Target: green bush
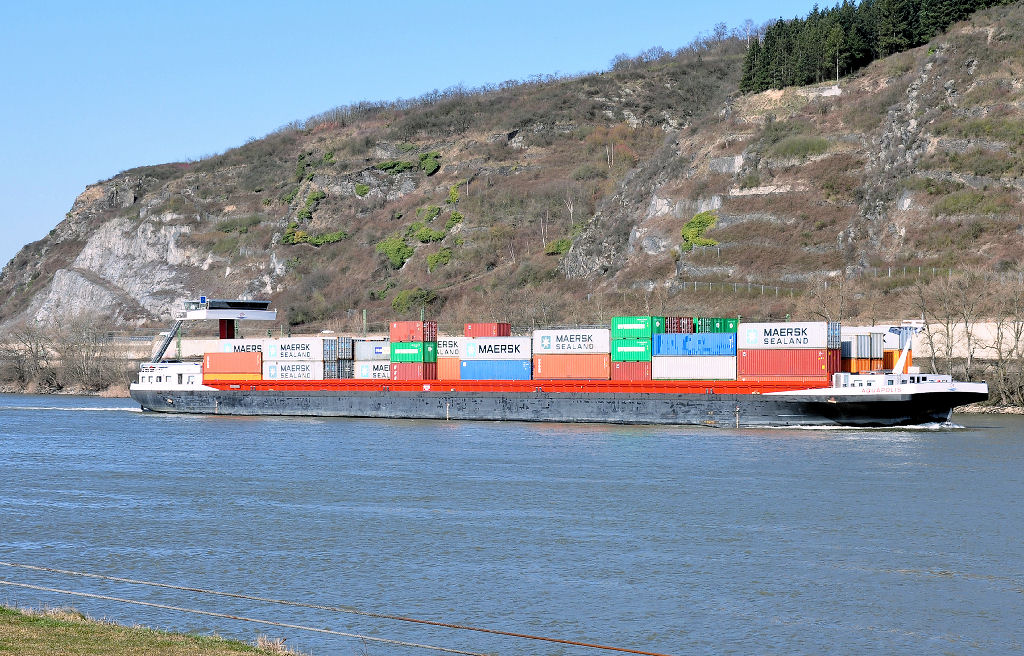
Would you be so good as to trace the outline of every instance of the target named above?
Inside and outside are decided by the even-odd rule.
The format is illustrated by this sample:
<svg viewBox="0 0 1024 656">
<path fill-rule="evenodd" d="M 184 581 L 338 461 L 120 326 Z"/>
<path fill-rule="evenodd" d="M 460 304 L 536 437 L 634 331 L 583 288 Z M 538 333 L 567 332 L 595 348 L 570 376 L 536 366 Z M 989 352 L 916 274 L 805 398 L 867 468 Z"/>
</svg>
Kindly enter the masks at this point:
<svg viewBox="0 0 1024 656">
<path fill-rule="evenodd" d="M 409 170 L 417 168 L 418 166 L 417 162 L 396 160 L 379 163 L 375 168 L 393 174 L 397 174 Z"/>
<path fill-rule="evenodd" d="M 567 238 L 561 238 L 550 242 L 545 246 L 545 255 L 564 255 L 572 247 L 572 240 Z"/>
<path fill-rule="evenodd" d="M 217 229 L 221 232 L 227 233 L 236 232 L 243 234 L 247 233 L 249 229 L 259 224 L 263 218 L 261 215 L 249 215 L 251 216 L 230 219 L 223 221 L 217 225 Z"/>
<path fill-rule="evenodd" d="M 335 243 L 349 237 L 348 233 L 343 230 L 317 235 L 312 235 L 305 231 L 299 229 L 299 224 L 296 222 L 292 222 L 288 226 L 280 243 L 291 245 L 305 243 L 315 246 L 321 246 L 326 244 Z"/>
<path fill-rule="evenodd" d="M 335 163 L 334 152 L 333 150 L 331 151 L 327 151 L 324 155 L 322 161 L 322 165 L 329 165 Z"/>
<path fill-rule="evenodd" d="M 458 190 L 458 184 L 457 184 L 450 187 L 448 197 L 445 203 L 453 205 L 457 204 L 460 198 Z"/>
<path fill-rule="evenodd" d="M 293 221 L 288 225 L 280 243 L 288 245 L 301 243 L 305 243 L 309 235 L 304 231 L 298 228 L 298 223 Z"/>
<path fill-rule="evenodd" d="M 409 289 L 398 292 L 392 302 L 392 307 L 395 312 L 399 314 L 404 314 L 416 306 L 426 306 L 436 301 L 438 297 L 437 293 L 432 290 L 426 289 L 416 288 L 414 289 Z"/>
<path fill-rule="evenodd" d="M 417 218 L 423 218 L 426 222 L 431 222 L 442 212 L 440 207 L 431 205 L 424 208 L 419 208 L 417 211 Z"/>
<path fill-rule="evenodd" d="M 368 185 L 360 183 L 356 183 L 355 186 L 355 192 L 357 196 L 364 197 L 369 193 L 370 189 Z"/>
<path fill-rule="evenodd" d="M 349 235 L 343 229 L 335 232 L 312 236 L 309 238 L 308 243 L 317 246 L 333 243 L 346 239 Z"/>
<path fill-rule="evenodd" d="M 406 142 L 401 144 L 397 147 L 404 152 L 409 152 L 417 149 L 417 146 L 414 144 Z"/>
<path fill-rule="evenodd" d="M 298 220 L 303 221 L 310 220 L 312 217 L 312 211 L 308 207 L 304 207 L 297 212 L 296 216 Z"/>
<path fill-rule="evenodd" d="M 451 261 L 452 255 L 452 250 L 446 247 L 441 249 L 437 253 L 429 255 L 427 258 L 428 272 L 433 272 L 438 266 L 446 266 Z"/>
<path fill-rule="evenodd" d="M 386 256 L 391 264 L 392 268 L 397 269 L 401 268 L 408 259 L 413 255 L 414 251 L 405 241 L 400 235 L 393 235 L 375 244 L 375 251 Z"/>
<path fill-rule="evenodd" d="M 441 157 L 441 153 L 434 151 L 422 154 L 419 157 L 419 165 L 428 177 L 439 171 L 440 165 L 438 161 Z"/>
<path fill-rule="evenodd" d="M 445 224 L 445 230 L 451 230 L 455 226 L 463 221 L 464 217 L 460 212 L 456 211 L 452 211 L 450 216 Z"/>
<path fill-rule="evenodd" d="M 794 135 L 785 138 L 777 143 L 770 149 L 770 153 L 775 156 L 786 159 L 803 158 L 810 156 L 824 154 L 828 149 L 828 141 L 821 137 L 802 135 Z"/>
<path fill-rule="evenodd" d="M 424 226 L 416 231 L 414 235 L 415 238 L 422 243 L 428 243 L 443 240 L 447 233 L 444 231 L 436 231 L 429 228 L 429 227 Z"/>
<path fill-rule="evenodd" d="M 298 193 L 299 189 L 296 187 L 282 197 L 282 201 L 286 204 L 290 204 L 294 200 Z"/>
<path fill-rule="evenodd" d="M 703 236 L 705 231 L 711 228 L 717 220 L 717 215 L 711 211 L 705 211 L 697 214 L 684 225 L 681 232 L 683 240 L 682 249 L 685 252 L 691 251 L 694 246 L 713 246 L 719 243 L 712 239 Z"/>
</svg>

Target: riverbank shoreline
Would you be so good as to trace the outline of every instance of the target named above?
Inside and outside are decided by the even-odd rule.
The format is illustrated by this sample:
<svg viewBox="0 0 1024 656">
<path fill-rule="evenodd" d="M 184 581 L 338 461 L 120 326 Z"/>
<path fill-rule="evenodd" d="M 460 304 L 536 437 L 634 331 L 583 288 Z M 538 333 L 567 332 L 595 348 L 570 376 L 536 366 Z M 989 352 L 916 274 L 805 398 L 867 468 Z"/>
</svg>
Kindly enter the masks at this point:
<svg viewBox="0 0 1024 656">
<path fill-rule="evenodd" d="M 0 604 L 0 651 L 14 653 L 24 656 L 41 656 L 53 654 L 81 655 L 101 653 L 107 656 L 169 656 L 173 654 L 201 654 L 205 656 L 232 656 L 236 654 L 253 654 L 259 656 L 279 656 L 300 654 L 285 647 L 282 640 L 273 640 L 261 635 L 255 644 L 221 637 L 163 631 L 139 625 L 130 626 L 88 616 L 72 608 L 49 608 L 40 610 Z"/>
</svg>

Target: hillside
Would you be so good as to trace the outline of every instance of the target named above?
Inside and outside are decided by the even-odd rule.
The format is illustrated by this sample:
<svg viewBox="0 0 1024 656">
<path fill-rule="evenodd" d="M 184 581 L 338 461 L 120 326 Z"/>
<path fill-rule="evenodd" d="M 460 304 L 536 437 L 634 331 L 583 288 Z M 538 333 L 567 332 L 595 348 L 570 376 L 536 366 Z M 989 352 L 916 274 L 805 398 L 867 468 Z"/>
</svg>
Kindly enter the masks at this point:
<svg viewBox="0 0 1024 656">
<path fill-rule="evenodd" d="M 466 90 L 456 89 L 405 103 L 368 104 L 334 110 L 206 160 L 131 169 L 87 188 L 51 235 L 22 249 L 0 274 L 0 326 L 83 314 L 123 326 L 166 321 L 172 308 L 197 295 L 269 297 L 294 327 L 355 329 L 365 309 L 372 324 L 424 312 L 450 326 L 466 320 L 509 320 L 518 325 L 602 322 L 615 313 L 637 312 L 858 317 L 914 313 L 914 284 L 950 270 L 1016 277 L 1023 256 L 1020 151 L 1024 143 L 1024 8 L 1020 3 L 979 13 L 924 46 L 874 62 L 836 85 L 788 88 L 747 95 L 737 93 L 747 42 L 737 36 L 705 40 L 673 54 L 651 51 L 601 74 Z M 845 285 L 841 308 L 829 294 Z"/>
</svg>

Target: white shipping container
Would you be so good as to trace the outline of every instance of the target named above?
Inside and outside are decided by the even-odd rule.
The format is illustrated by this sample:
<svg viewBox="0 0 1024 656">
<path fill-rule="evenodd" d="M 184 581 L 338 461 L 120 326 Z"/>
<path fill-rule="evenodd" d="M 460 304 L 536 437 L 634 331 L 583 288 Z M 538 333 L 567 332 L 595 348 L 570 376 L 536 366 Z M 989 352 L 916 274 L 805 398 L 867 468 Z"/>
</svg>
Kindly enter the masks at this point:
<svg viewBox="0 0 1024 656">
<path fill-rule="evenodd" d="M 323 362 L 310 360 L 263 360 L 263 378 L 267 380 L 322 380 L 324 372 Z"/>
<path fill-rule="evenodd" d="M 737 343 L 738 349 L 790 349 L 805 348 L 822 349 L 827 348 L 827 322 L 779 322 L 777 323 L 740 323 L 737 332 Z"/>
<path fill-rule="evenodd" d="M 265 339 L 226 339 L 222 340 L 207 340 L 215 346 L 209 351 L 230 352 L 261 352 L 266 354 L 265 343 L 270 340 Z"/>
<path fill-rule="evenodd" d="M 735 380 L 737 375 L 736 356 L 653 356 L 652 361 L 652 379 L 657 380 Z"/>
<path fill-rule="evenodd" d="M 437 343 L 437 358 L 461 358 L 463 350 L 465 349 L 466 337 L 461 337 L 439 336 Z"/>
<path fill-rule="evenodd" d="M 366 340 L 360 339 L 354 341 L 354 360 L 359 361 L 390 361 L 390 342 L 387 340 Z"/>
<path fill-rule="evenodd" d="M 294 338 L 272 339 L 265 340 L 263 353 L 265 358 L 271 360 L 284 360 L 323 361 L 323 337 L 313 337 L 311 338 Z"/>
<path fill-rule="evenodd" d="M 390 362 L 386 360 L 368 360 L 364 361 L 354 361 L 354 378 L 359 379 L 390 379 Z"/>
<path fill-rule="evenodd" d="M 530 360 L 532 356 L 531 347 L 531 339 L 527 337 L 489 337 L 485 338 L 466 338 L 462 349 L 461 360 Z"/>
<path fill-rule="evenodd" d="M 604 354 L 610 353 L 610 329 L 565 329 L 563 330 L 533 330 L 532 344 L 533 354 L 537 355 L 550 354 L 581 354 L 585 353 Z"/>
</svg>

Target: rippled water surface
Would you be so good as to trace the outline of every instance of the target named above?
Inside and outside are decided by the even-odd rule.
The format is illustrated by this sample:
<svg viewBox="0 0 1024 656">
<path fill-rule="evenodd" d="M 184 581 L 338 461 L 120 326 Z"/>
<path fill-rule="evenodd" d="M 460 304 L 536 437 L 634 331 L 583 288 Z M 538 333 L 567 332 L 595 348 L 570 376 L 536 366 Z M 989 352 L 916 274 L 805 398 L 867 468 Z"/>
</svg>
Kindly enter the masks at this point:
<svg viewBox="0 0 1024 656">
<path fill-rule="evenodd" d="M 819 654 L 826 653 L 1003 654 L 1022 650 L 1024 617 L 1024 418 L 958 415 L 962 429 L 893 431 L 729 430 L 548 424 L 162 416 L 141 412 L 128 400 L 0 395 L 0 560 L 428 619 L 669 654 Z M 0 579 L 470 651 L 503 654 L 600 654 L 599 650 L 1 566 Z M 430 654 L 426 650 L 1 585 L 0 602 L 34 607 L 72 605 L 89 615 L 177 630 L 213 632 L 249 640 L 264 632 L 307 654 Z"/>
</svg>

